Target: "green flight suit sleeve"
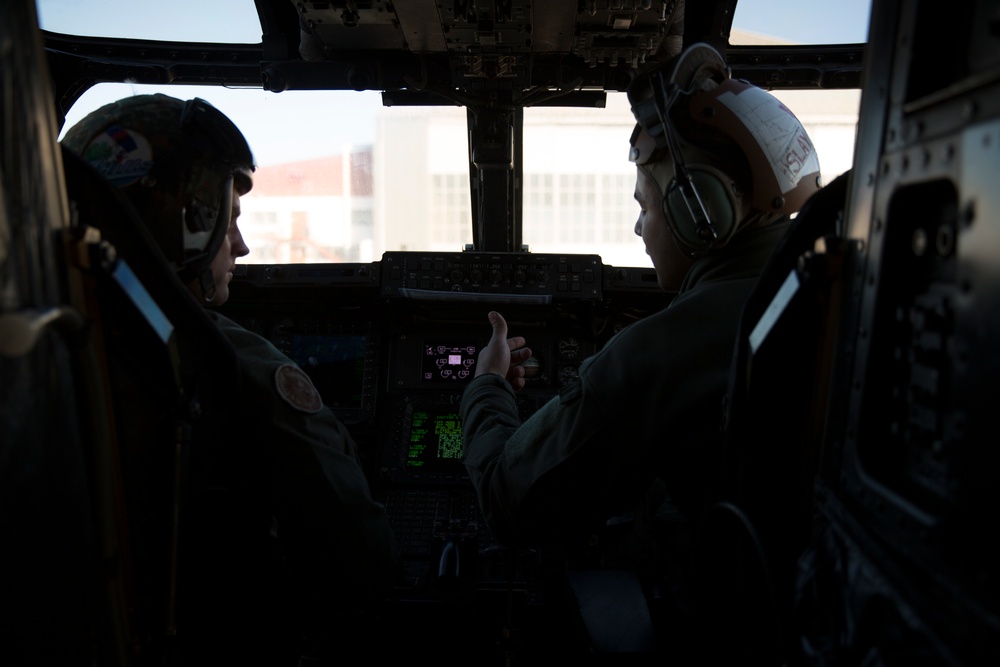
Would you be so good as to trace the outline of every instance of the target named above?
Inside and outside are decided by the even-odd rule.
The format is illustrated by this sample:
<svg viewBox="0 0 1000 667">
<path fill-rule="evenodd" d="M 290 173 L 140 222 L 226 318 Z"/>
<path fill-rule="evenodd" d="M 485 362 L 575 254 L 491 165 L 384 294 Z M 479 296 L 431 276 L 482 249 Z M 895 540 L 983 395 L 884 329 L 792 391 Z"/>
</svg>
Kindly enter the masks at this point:
<svg viewBox="0 0 1000 667">
<path fill-rule="evenodd" d="M 374 500 L 359 460 L 357 443 L 332 411 L 322 403 L 308 376 L 267 340 L 214 312 L 214 319 L 238 351 L 243 381 L 245 431 L 255 444 L 247 449 L 261 456 L 276 508 L 279 538 L 286 547 L 291 564 L 316 588 L 316 596 L 327 596 L 329 603 L 371 595 L 385 588 L 397 572 L 398 561 L 393 535 L 383 505 Z"/>
</svg>

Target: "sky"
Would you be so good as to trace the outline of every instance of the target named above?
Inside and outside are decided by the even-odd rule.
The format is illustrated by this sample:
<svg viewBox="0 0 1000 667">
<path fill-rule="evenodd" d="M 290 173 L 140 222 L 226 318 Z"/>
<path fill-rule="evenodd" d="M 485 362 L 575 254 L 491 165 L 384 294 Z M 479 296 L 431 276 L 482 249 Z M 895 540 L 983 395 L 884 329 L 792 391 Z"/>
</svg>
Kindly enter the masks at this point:
<svg viewBox="0 0 1000 667">
<path fill-rule="evenodd" d="M 803 43 L 857 43 L 867 41 L 871 0 L 738 0 L 733 26 L 756 33 Z"/>
<path fill-rule="evenodd" d="M 211 86 L 170 86 L 164 91 L 182 99 L 198 96 L 206 99 L 228 115 L 246 135 L 261 165 L 341 152 L 345 146 L 373 144 L 376 115 L 383 109 L 378 92 L 292 91 L 271 94 L 259 89 L 232 90 Z M 105 35 L 137 38 L 245 43 L 259 43 L 261 30 L 250 0 L 36 0 L 41 27 L 52 31 L 86 35 Z M 739 0 L 733 26 L 756 33 L 795 41 L 818 43 L 862 42 L 866 40 L 870 0 Z M 160 89 L 126 84 L 101 84 L 89 90 L 67 114 L 66 129 L 92 110 L 108 102 L 141 92 L 155 92 Z M 322 118 L 323 136 L 320 141 L 315 130 L 314 118 Z M 311 122 L 288 123 L 286 119 L 298 117 Z M 274 132 L 275 125 L 283 125 L 281 133 Z"/>
<path fill-rule="evenodd" d="M 215 86 L 142 86 L 126 84 L 101 84 L 88 90 L 67 114 L 64 130 L 69 128 L 89 112 L 109 102 L 136 94 L 162 92 L 181 99 L 200 97 L 208 101 L 228 116 L 245 135 L 260 166 L 342 153 L 346 147 L 370 146 L 374 143 L 376 115 L 383 111 L 379 92 L 329 91 L 291 91 L 271 93 L 258 89 L 228 89 Z M 322 135 L 317 134 L 317 127 L 322 128 Z M 303 119 L 300 123 L 288 119 Z"/>
<path fill-rule="evenodd" d="M 43 28 L 56 30 L 75 31 L 80 34 L 111 35 L 158 39 L 166 39 L 180 35 L 189 40 L 255 43 L 259 41 L 260 27 L 252 10 L 254 0 L 81 0 L 36 0 Z M 738 0 L 734 26 L 765 35 L 804 42 L 862 42 L 867 38 L 869 0 Z M 137 14 L 141 14 L 142 22 L 136 22 Z"/>
</svg>

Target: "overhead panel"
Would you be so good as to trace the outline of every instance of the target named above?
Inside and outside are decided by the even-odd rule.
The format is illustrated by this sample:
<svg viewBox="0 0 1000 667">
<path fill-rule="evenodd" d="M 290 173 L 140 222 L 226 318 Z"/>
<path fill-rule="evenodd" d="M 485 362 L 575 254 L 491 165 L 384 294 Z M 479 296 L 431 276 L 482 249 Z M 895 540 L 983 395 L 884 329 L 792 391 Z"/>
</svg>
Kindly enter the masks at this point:
<svg viewBox="0 0 1000 667">
<path fill-rule="evenodd" d="M 313 53 L 322 53 L 323 57 L 329 58 L 338 52 L 366 50 L 404 50 L 408 48 L 407 36 L 401 27 L 392 2 L 377 0 L 342 2 L 326 2 L 301 0 L 294 3 L 299 14 L 304 40 L 309 42 Z M 398 5 L 417 7 L 407 10 L 416 14 L 423 5 L 429 5 L 431 13 L 435 11 L 433 0 L 408 0 Z M 433 23 L 438 22 L 435 16 Z"/>
<path fill-rule="evenodd" d="M 528 60 L 532 43 L 531 3 L 523 0 L 499 0 L 495 2 L 476 2 L 472 0 L 441 0 L 439 4 L 447 48 L 450 58 L 454 85 L 459 88 L 522 88 L 527 85 L 530 70 Z"/>
<path fill-rule="evenodd" d="M 592 66 L 621 64 L 633 67 L 639 66 L 657 54 L 674 20 L 674 13 L 678 2 L 654 2 L 638 0 L 609 0 L 598 2 L 592 0 L 579 3 L 581 8 L 577 15 L 577 22 L 573 35 L 572 52 Z M 540 9 L 537 13 L 539 18 L 546 12 Z"/>
<path fill-rule="evenodd" d="M 548 2 L 535 2 L 532 8 L 532 48 L 535 53 L 546 54 L 571 53 L 573 49 L 574 36 L 577 25 L 577 7 L 579 3 L 574 0 L 552 0 Z"/>
<path fill-rule="evenodd" d="M 564 68 L 593 70 L 605 66 L 637 67 L 663 55 L 663 46 L 675 23 L 678 2 L 653 2 L 649 0 L 611 0 L 583 2 L 576 0 L 496 0 L 489 2 L 470 0 L 408 0 L 394 3 L 384 0 L 326 2 L 303 0 L 294 3 L 302 25 L 301 55 L 307 60 L 337 59 L 341 54 L 369 51 L 397 51 L 401 54 L 446 55 L 455 89 L 525 89 L 532 84 L 562 79 L 557 73 Z M 546 74 L 539 75 L 534 69 L 540 67 Z"/>
<path fill-rule="evenodd" d="M 395 9 L 400 28 L 411 52 L 416 53 L 439 53 L 447 50 L 444 31 L 447 25 L 444 14 L 439 12 L 439 4 L 433 0 L 410 0 L 402 2 L 397 2 L 392 5 Z"/>
</svg>

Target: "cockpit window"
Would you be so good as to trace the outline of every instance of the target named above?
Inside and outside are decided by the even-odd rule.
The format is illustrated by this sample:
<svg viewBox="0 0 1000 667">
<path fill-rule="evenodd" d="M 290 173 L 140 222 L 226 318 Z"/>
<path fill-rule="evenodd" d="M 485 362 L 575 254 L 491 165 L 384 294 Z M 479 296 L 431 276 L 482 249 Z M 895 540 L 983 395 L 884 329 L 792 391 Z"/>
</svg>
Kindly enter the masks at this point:
<svg viewBox="0 0 1000 667">
<path fill-rule="evenodd" d="M 732 44 L 765 44 L 772 40 L 776 43 L 816 44 L 833 44 L 862 43 L 867 42 L 871 0 L 841 0 L 837 2 L 804 2 L 800 0 L 738 0 L 733 19 L 733 31 L 743 33 L 735 39 L 730 39 Z"/>
<path fill-rule="evenodd" d="M 456 106 L 423 107 L 415 106 L 384 107 L 379 91 L 288 91 L 280 93 L 215 86 L 154 86 L 102 83 L 88 90 L 67 113 L 65 129 L 106 102 L 137 93 L 162 92 L 181 98 L 202 97 L 223 110 L 243 130 L 259 164 L 253 189 L 243 200 L 241 228 L 251 251 L 243 263 L 377 262 L 385 251 L 461 251 L 473 242 L 466 109 Z M 532 252 L 598 254 L 607 265 L 650 267 L 641 239 L 635 238 L 634 168 L 627 158 L 628 139 L 634 122 L 625 94 L 609 91 L 605 108 L 529 107 L 524 116 L 521 242 Z M 220 43 L 261 43 L 261 31 L 253 0 L 37 0 L 41 25 L 45 30 L 80 35 Z M 870 0 L 829 3 L 788 0 L 738 0 L 731 40 L 732 44 L 853 43 L 866 41 Z M 825 183 L 851 167 L 860 91 L 774 90 L 805 124 L 818 150 Z"/>
<path fill-rule="evenodd" d="M 523 240 L 532 252 L 598 254 L 606 264 L 621 266 L 650 266 L 643 243 L 633 232 L 636 211 L 633 196 L 635 185 L 635 166 L 628 161 L 628 140 L 635 122 L 625 93 L 608 93 L 605 109 L 546 107 L 533 107 L 525 110 L 524 139 Z"/>
<path fill-rule="evenodd" d="M 43 30 L 72 35 L 169 41 L 256 44 L 261 42 L 262 31 L 253 0 L 137 0 L 36 0 L 39 24 Z"/>
<path fill-rule="evenodd" d="M 427 250 L 457 253 L 473 242 L 465 108 L 456 107 L 384 107 L 379 91 L 291 91 L 272 93 L 257 89 L 229 89 L 217 86 L 160 86 L 102 83 L 88 90 L 68 112 L 62 133 L 90 112 L 111 101 L 136 94 L 159 92 L 183 99 L 202 97 L 224 112 L 241 129 L 253 151 L 258 166 L 252 190 L 242 198 L 241 230 L 251 253 L 240 261 L 250 264 L 350 262 L 377 262 L 385 251 Z"/>
<path fill-rule="evenodd" d="M 641 241 L 632 233 L 638 211 L 632 196 L 635 185 L 635 166 L 628 161 L 628 140 L 635 122 L 626 95 L 609 91 L 604 109 L 581 109 L 550 107 L 525 109 L 524 153 L 523 241 L 532 252 L 599 254 L 605 264 L 620 266 L 652 266 Z M 852 166 L 860 99 L 859 89 L 796 90 L 778 89 L 770 91 L 792 110 L 805 127 L 818 152 L 822 183 L 828 183 Z M 778 3 L 768 0 L 739 0 L 730 42 L 734 44 L 792 44 L 795 38 L 829 44 L 865 42 L 867 38 L 868 0 L 852 0 L 841 7 L 851 21 L 838 17 L 829 23 L 827 32 L 822 32 L 824 25 L 804 30 L 799 10 L 788 16 L 789 21 L 765 21 Z M 744 25 L 758 26 L 758 30 L 789 30 L 787 34 L 747 32 L 737 26 L 743 9 Z M 817 3 L 801 3 L 816 9 Z M 795 0 L 784 2 L 797 8 Z"/>
</svg>

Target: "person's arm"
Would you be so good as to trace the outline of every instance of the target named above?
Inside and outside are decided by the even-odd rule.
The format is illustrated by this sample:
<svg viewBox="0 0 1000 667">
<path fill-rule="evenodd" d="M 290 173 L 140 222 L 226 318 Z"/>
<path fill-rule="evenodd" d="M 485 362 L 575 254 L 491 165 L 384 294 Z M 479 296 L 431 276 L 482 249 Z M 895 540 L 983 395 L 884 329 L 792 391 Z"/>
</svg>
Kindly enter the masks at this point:
<svg viewBox="0 0 1000 667">
<path fill-rule="evenodd" d="M 477 491 L 484 492 L 483 477 L 493 468 L 508 439 L 521 425 L 514 392 L 524 387 L 524 369 L 518 364 L 532 355 L 523 337 L 507 338 L 507 322 L 498 312 L 492 311 L 487 315 L 493 330 L 491 339 L 478 356 L 474 378 L 464 392 L 461 407 L 461 416 L 463 427 L 463 462 Z M 494 532 L 504 532 L 500 524 L 505 522 L 491 512 L 488 505 L 481 501 L 484 513 Z"/>
<path fill-rule="evenodd" d="M 278 533 L 293 561 L 322 596 L 339 591 L 362 595 L 386 586 L 397 573 L 398 559 L 392 531 L 383 506 L 374 500 L 358 457 L 358 447 L 345 426 L 321 400 L 309 378 L 267 340 L 214 313 L 215 319 L 238 351 L 243 377 L 243 412 L 246 456 L 256 457 L 270 488 L 263 491 L 273 496 L 278 522 Z"/>
<path fill-rule="evenodd" d="M 593 520 L 599 513 L 629 493 L 632 478 L 648 474 L 649 467 L 635 466 L 625 470 L 636 458 L 636 450 L 649 444 L 634 434 L 637 427 L 641 428 L 645 406 L 635 400 L 634 392 L 622 391 L 631 378 L 637 381 L 635 386 L 644 387 L 643 377 L 629 378 L 618 353 L 606 350 L 584 363 L 580 380 L 566 387 L 521 425 L 514 387 L 508 378 L 521 385 L 524 379 L 509 359 L 522 360 L 523 338 L 506 339 L 506 322 L 492 313 L 493 337 L 481 355 L 478 376 L 466 387 L 461 404 L 464 462 L 490 528 L 501 543 L 538 543 L 552 539 L 558 531 L 569 531 Z M 589 368 L 598 372 L 588 374 L 601 390 L 585 390 Z"/>
<path fill-rule="evenodd" d="M 299 560 L 320 578 L 329 577 L 328 586 L 334 589 L 350 589 L 351 593 L 360 596 L 370 595 L 387 586 L 397 574 L 398 558 L 394 538 L 384 506 L 373 498 L 358 456 L 358 446 L 348 431 L 327 406 L 312 415 L 290 415 L 283 406 L 277 405 L 269 428 L 260 435 L 276 438 L 266 457 L 276 478 L 279 513 L 279 534 L 296 552 Z"/>
</svg>

